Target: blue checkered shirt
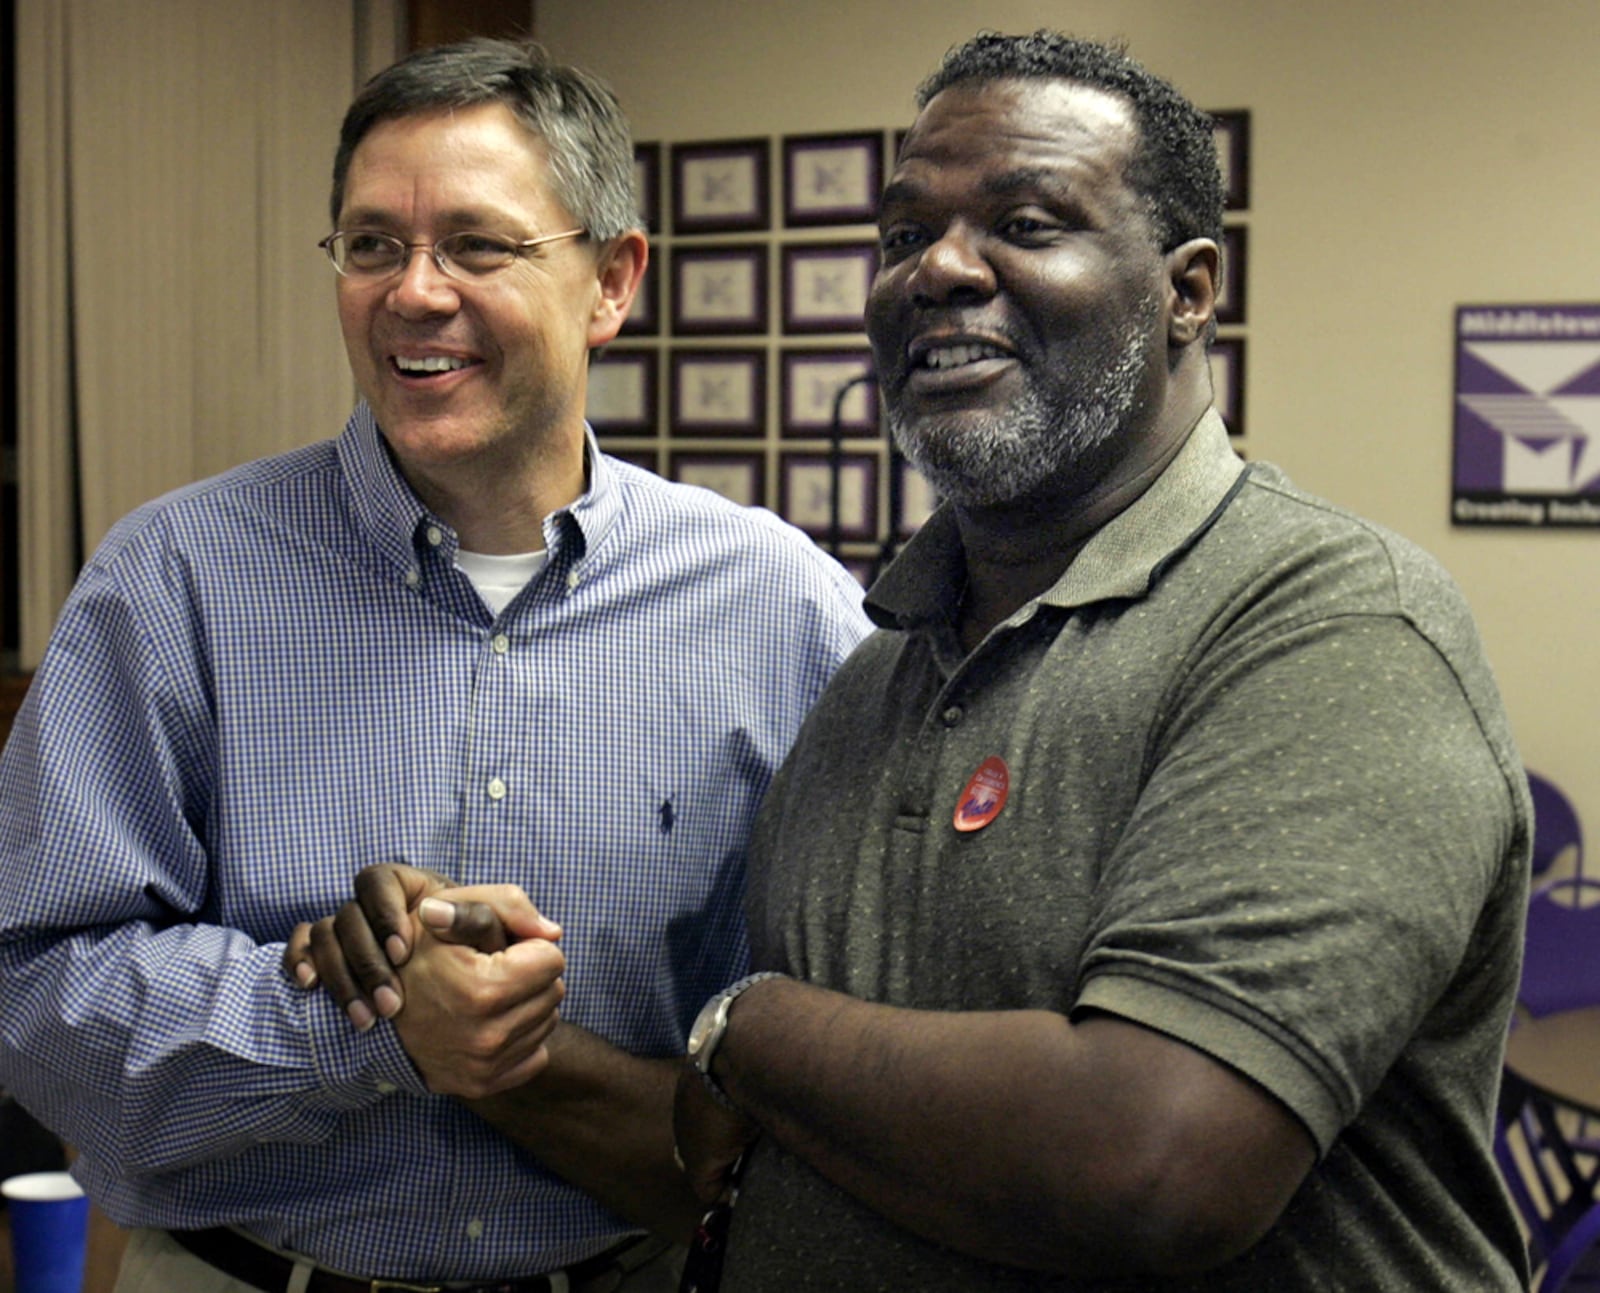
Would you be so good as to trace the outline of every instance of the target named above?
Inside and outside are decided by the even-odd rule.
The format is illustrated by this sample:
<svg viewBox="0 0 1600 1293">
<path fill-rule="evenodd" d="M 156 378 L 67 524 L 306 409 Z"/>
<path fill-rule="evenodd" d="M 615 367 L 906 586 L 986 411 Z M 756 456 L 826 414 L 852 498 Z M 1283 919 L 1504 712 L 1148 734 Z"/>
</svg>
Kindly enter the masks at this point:
<svg viewBox="0 0 1600 1293">
<path fill-rule="evenodd" d="M 0 1083 L 82 1151 L 78 1169 L 101 1206 L 122 1225 L 189 1228 L 231 1223 L 337 1269 L 398 1277 L 471 1278 L 547 1270 L 600 1248 L 629 1228 L 445 1097 L 429 1096 L 388 1023 L 357 1034 L 327 996 L 293 988 L 279 969 L 283 941 L 297 922 L 325 915 L 350 896 L 357 869 L 400 858 L 471 883 L 517 881 L 564 930 L 568 991 L 562 1015 L 638 1055 L 677 1055 L 703 999 L 743 974 L 748 952 L 741 911 L 745 840 L 758 802 L 812 702 L 867 627 L 851 577 L 782 521 L 601 456 L 590 439 L 590 491 L 544 523 L 549 563 L 497 618 L 454 564 L 457 536 L 406 488 L 363 405 L 340 438 L 237 469 L 138 509 L 109 534 L 70 596 L 0 767 Z"/>
</svg>

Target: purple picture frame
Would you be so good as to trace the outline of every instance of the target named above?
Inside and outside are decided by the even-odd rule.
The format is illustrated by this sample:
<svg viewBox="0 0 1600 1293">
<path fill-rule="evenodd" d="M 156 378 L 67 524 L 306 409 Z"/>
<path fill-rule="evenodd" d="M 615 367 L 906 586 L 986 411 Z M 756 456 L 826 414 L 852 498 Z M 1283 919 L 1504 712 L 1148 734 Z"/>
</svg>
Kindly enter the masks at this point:
<svg viewBox="0 0 1600 1293">
<path fill-rule="evenodd" d="M 816 540 L 830 538 L 832 478 L 831 456 L 826 453 L 789 453 L 781 455 L 779 514 Z M 838 536 L 843 541 L 875 540 L 877 536 L 879 456 L 875 453 L 856 452 L 840 454 L 839 492 L 841 501 Z"/>
<path fill-rule="evenodd" d="M 769 174 L 770 142 L 766 137 L 674 145 L 671 149 L 673 232 L 679 234 L 740 232 L 770 229 L 771 225 Z"/>
<path fill-rule="evenodd" d="M 688 349 L 671 351 L 669 421 L 674 436 L 712 436 L 761 437 L 764 433 L 766 408 L 766 351 L 759 349 Z"/>
<path fill-rule="evenodd" d="M 899 475 L 900 514 L 896 521 L 896 537 L 902 540 L 910 538 L 932 514 L 939 502 L 939 497 L 931 485 L 911 463 L 897 455 L 895 465 Z"/>
<path fill-rule="evenodd" d="M 875 241 L 786 244 L 782 249 L 781 292 L 782 331 L 787 334 L 862 332 L 865 303 L 878 263 L 878 247 Z"/>
<path fill-rule="evenodd" d="M 874 574 L 877 564 L 876 559 L 867 557 L 839 557 L 840 563 L 856 580 L 865 589 L 870 587 L 874 579 Z"/>
<path fill-rule="evenodd" d="M 655 350 L 627 349 L 612 347 L 592 361 L 589 372 L 586 417 L 597 433 L 624 435 L 655 435 L 658 427 L 657 382 L 657 354 Z"/>
<path fill-rule="evenodd" d="M 675 247 L 672 253 L 672 332 L 682 335 L 745 335 L 766 333 L 768 320 L 767 291 L 768 246 L 754 243 L 711 247 Z"/>
<path fill-rule="evenodd" d="M 636 208 L 639 218 L 649 233 L 661 232 L 661 144 L 654 142 L 636 142 L 634 146 L 634 175 Z"/>
<path fill-rule="evenodd" d="M 1247 287 L 1248 281 L 1248 228 L 1243 225 L 1227 225 L 1223 231 L 1222 255 L 1223 265 L 1222 289 L 1218 294 L 1215 307 L 1215 318 L 1219 325 L 1243 324 L 1246 320 Z"/>
<path fill-rule="evenodd" d="M 850 437 L 876 437 L 880 431 L 877 384 L 872 378 L 872 354 L 865 346 L 833 349 L 784 348 L 780 353 L 780 402 L 778 418 L 781 436 L 818 439 L 831 436 L 834 404 L 839 401 L 841 433 Z M 848 383 L 853 383 L 839 400 L 839 391 Z"/>
<path fill-rule="evenodd" d="M 619 336 L 654 336 L 660 332 L 660 277 L 657 258 L 653 255 L 648 262 L 630 310 L 621 327 Z"/>
<path fill-rule="evenodd" d="M 1219 337 L 1212 344 L 1208 356 L 1211 370 L 1214 404 L 1227 426 L 1230 436 L 1241 437 L 1246 434 L 1246 339 L 1242 337 Z"/>
<path fill-rule="evenodd" d="M 1248 209 L 1250 202 L 1250 114 L 1248 110 L 1226 110 L 1211 113 L 1226 208 L 1230 210 Z"/>
<path fill-rule="evenodd" d="M 785 227 L 799 227 L 875 222 L 883 181 L 884 135 L 878 131 L 788 136 L 782 140 Z"/>
<path fill-rule="evenodd" d="M 709 488 L 736 503 L 746 506 L 765 505 L 765 455 L 760 452 L 723 452 L 677 451 L 670 455 L 669 466 L 670 478 L 680 482 Z"/>
<path fill-rule="evenodd" d="M 660 473 L 656 451 L 645 449 L 623 449 L 611 448 L 602 441 L 602 449 L 608 456 L 631 464 L 659 475 Z"/>
</svg>

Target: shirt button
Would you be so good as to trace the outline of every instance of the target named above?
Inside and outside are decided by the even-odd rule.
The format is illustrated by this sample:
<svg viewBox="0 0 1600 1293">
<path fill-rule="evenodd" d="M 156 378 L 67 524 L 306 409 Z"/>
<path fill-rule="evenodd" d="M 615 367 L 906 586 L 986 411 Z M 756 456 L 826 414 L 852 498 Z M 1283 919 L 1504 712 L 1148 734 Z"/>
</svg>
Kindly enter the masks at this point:
<svg viewBox="0 0 1600 1293">
<path fill-rule="evenodd" d="M 465 1228 L 465 1232 L 469 1239 L 478 1240 L 482 1235 L 484 1231 L 484 1222 L 480 1219 L 474 1218 L 468 1222 Z"/>
<path fill-rule="evenodd" d="M 487 792 L 489 799 L 497 801 L 503 799 L 507 793 L 507 787 L 504 781 L 498 777 L 493 777 L 487 784 Z"/>
<path fill-rule="evenodd" d="M 406 585 L 411 588 L 415 588 L 419 585 L 421 578 L 420 573 L 417 569 L 413 568 L 407 570 L 404 577 Z"/>
<path fill-rule="evenodd" d="M 566 581 L 569 590 L 575 590 L 582 583 L 582 576 L 576 569 L 568 573 Z"/>
<path fill-rule="evenodd" d="M 429 544 L 435 547 L 439 546 L 442 542 L 444 537 L 442 532 L 437 526 L 429 526 L 426 532 L 426 537 Z"/>
<path fill-rule="evenodd" d="M 497 634 L 492 640 L 492 650 L 499 655 L 503 655 L 507 653 L 510 645 L 509 638 L 504 634 Z"/>
<path fill-rule="evenodd" d="M 951 706 L 944 711 L 942 718 L 944 725 L 952 728 L 958 726 L 964 718 L 964 709 L 959 706 Z"/>
<path fill-rule="evenodd" d="M 386 1080 L 379 1080 L 376 1084 L 376 1088 L 379 1093 L 385 1095 L 389 1095 L 394 1093 L 399 1089 L 395 1084 Z"/>
</svg>

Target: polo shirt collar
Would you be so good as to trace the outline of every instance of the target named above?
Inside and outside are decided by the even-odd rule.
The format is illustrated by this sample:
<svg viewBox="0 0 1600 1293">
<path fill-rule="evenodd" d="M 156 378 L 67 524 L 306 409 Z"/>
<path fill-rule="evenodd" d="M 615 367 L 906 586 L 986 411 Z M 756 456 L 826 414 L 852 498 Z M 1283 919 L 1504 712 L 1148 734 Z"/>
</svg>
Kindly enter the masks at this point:
<svg viewBox="0 0 1600 1293">
<path fill-rule="evenodd" d="M 1139 498 L 1093 534 L 1059 580 L 1038 599 L 1043 603 L 1068 608 L 1107 599 L 1143 597 L 1156 582 L 1165 564 L 1195 541 L 1222 512 L 1244 477 L 1246 466 L 1232 450 L 1225 425 L 1215 410 L 1208 408 L 1168 467 Z M 867 612 L 881 627 L 906 628 L 948 619 L 960 599 L 966 577 L 964 555 L 953 509 L 943 504 L 919 530 L 868 593 Z"/>
</svg>

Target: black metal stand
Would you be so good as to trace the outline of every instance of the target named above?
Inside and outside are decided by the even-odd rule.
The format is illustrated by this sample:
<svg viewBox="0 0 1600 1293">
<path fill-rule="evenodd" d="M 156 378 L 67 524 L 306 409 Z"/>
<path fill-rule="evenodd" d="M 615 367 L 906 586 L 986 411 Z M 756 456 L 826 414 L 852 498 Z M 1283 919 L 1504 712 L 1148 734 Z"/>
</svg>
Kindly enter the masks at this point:
<svg viewBox="0 0 1600 1293">
<path fill-rule="evenodd" d="M 834 393 L 830 426 L 830 514 L 826 545 L 828 551 L 837 559 L 841 557 L 842 536 L 840 488 L 842 474 L 843 442 L 842 412 L 845 399 L 856 386 L 877 382 L 875 374 L 869 371 L 845 382 Z M 887 445 L 888 501 L 886 524 L 879 526 L 875 539 L 877 550 L 870 572 L 870 579 L 875 579 L 896 555 L 901 539 L 901 527 L 904 510 L 902 470 L 904 459 L 886 429 L 883 433 Z"/>
</svg>

